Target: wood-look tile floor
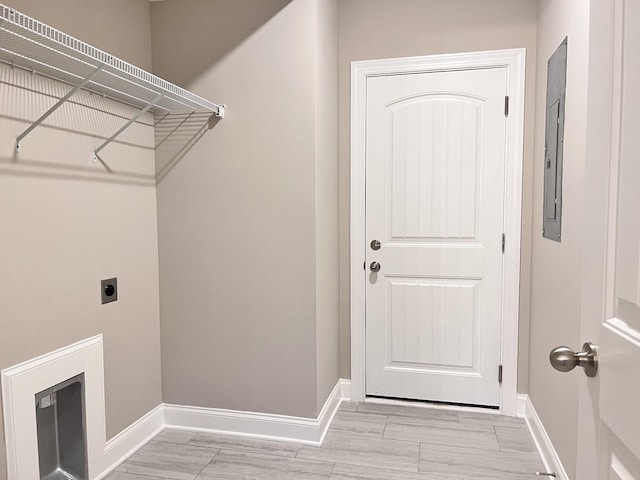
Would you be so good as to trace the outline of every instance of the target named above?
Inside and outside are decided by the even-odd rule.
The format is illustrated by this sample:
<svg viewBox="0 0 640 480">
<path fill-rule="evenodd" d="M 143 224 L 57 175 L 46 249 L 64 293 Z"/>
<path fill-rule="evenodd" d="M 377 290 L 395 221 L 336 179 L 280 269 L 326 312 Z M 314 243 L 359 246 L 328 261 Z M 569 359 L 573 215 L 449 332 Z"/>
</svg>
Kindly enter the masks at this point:
<svg viewBox="0 0 640 480">
<path fill-rule="evenodd" d="M 544 470 L 524 422 L 519 419 L 490 414 L 459 412 L 437 409 L 364 403 L 343 403 L 321 447 L 312 447 L 299 444 L 166 429 L 107 476 L 107 480 L 218 480 L 223 479 L 296 480 L 535 480 L 535 472 Z"/>
</svg>

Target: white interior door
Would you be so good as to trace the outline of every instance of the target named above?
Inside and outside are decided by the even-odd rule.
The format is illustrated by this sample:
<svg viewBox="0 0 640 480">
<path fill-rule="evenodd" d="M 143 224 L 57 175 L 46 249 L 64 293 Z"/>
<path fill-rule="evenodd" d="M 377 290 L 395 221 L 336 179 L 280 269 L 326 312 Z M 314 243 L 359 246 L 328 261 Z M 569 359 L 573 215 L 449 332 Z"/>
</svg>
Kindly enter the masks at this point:
<svg viewBox="0 0 640 480">
<path fill-rule="evenodd" d="M 616 43 L 619 93 L 621 100 L 615 114 L 619 121 L 619 144 L 614 150 L 615 154 L 610 196 L 611 206 L 608 303 L 606 319 L 597 333 L 601 360 L 600 375 L 601 459 L 601 479 L 640 479 L 640 375 L 637 370 L 640 365 L 640 136 L 637 131 L 640 124 L 640 57 L 638 53 L 640 42 L 640 0 L 617 1 L 616 30 Z"/>
<path fill-rule="evenodd" d="M 595 379 L 587 381 L 580 398 L 581 418 L 579 437 L 578 474 L 579 478 L 605 480 L 640 480 L 640 361 L 640 136 L 637 129 L 640 124 L 640 56 L 637 49 L 640 44 L 640 0 L 616 0 L 612 2 L 599 2 L 595 0 L 591 2 L 592 27 L 597 63 L 603 72 L 614 72 L 612 88 L 600 89 L 598 93 L 613 94 L 607 106 L 610 111 L 596 113 L 593 121 L 598 122 L 600 117 L 606 117 L 604 128 L 593 130 L 594 136 L 602 135 L 609 149 L 601 155 L 610 170 L 601 175 L 601 184 L 609 173 L 610 180 L 601 199 L 608 207 L 608 227 L 604 267 L 600 273 L 601 286 L 604 290 L 604 308 L 588 310 L 589 298 L 583 299 L 583 339 L 597 344 L 600 368 Z M 588 287 L 591 275 L 598 275 L 597 261 L 586 255 L 583 262 L 584 276 L 583 297 L 589 297 Z M 585 233 L 589 238 L 601 235 L 595 228 L 602 230 L 602 224 L 587 222 Z M 586 188 L 598 195 L 598 172 L 587 170 L 587 179 L 592 178 L 592 188 Z M 590 147 L 598 148 L 598 139 L 591 139 Z M 597 56 L 598 48 L 603 50 L 603 62 Z"/>
<path fill-rule="evenodd" d="M 367 241 L 366 332 L 366 395 L 495 406 L 500 402 L 499 371 L 501 352 L 500 340 L 502 292 L 506 123 L 505 104 L 507 73 L 505 67 L 371 77 L 367 79 L 366 122 L 366 234 Z M 373 261 L 380 265 L 379 272 L 371 271 Z M 368 244 L 375 240 L 380 242 L 379 250 Z"/>
</svg>

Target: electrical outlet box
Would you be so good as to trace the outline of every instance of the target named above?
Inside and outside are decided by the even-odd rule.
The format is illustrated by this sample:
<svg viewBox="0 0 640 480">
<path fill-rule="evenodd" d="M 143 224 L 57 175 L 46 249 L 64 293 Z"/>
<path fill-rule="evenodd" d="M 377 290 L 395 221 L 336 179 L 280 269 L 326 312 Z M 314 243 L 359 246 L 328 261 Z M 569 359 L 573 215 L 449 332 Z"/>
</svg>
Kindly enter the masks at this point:
<svg viewBox="0 0 640 480">
<path fill-rule="evenodd" d="M 112 302 L 117 301 L 118 297 L 117 280 L 116 276 L 115 278 L 106 279 L 101 281 L 101 296 L 102 304 L 104 304 Z"/>
</svg>

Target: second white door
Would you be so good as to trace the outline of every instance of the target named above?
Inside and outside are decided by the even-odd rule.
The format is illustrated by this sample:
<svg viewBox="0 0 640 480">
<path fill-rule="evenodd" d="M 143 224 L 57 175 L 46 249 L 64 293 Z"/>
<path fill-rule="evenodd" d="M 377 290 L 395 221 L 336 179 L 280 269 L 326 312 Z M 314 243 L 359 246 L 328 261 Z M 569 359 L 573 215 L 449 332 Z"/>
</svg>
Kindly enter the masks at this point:
<svg viewBox="0 0 640 480">
<path fill-rule="evenodd" d="M 501 355 L 502 286 L 506 123 L 505 116 L 506 68 L 482 69 L 383 76 L 367 79 L 366 182 L 367 285 L 366 293 L 366 395 L 479 405 L 498 406 L 500 401 L 499 370 Z"/>
</svg>

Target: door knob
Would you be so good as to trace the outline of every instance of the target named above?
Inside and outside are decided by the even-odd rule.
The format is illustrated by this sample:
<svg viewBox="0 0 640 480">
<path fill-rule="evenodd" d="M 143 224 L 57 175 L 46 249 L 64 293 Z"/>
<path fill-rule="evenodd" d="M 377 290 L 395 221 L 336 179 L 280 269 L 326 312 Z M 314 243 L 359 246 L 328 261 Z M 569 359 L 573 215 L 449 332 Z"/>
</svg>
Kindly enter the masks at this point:
<svg viewBox="0 0 640 480">
<path fill-rule="evenodd" d="M 380 271 L 381 266 L 380 263 L 376 262 L 372 262 L 370 265 L 370 270 L 375 273 Z"/>
<path fill-rule="evenodd" d="M 577 353 L 568 347 L 564 346 L 558 347 L 551 351 L 549 357 L 551 365 L 557 370 L 563 372 L 568 372 L 572 370 L 577 366 L 584 368 L 585 374 L 589 377 L 595 377 L 598 369 L 598 359 L 595 345 L 586 342 L 583 346 L 583 351 Z"/>
<path fill-rule="evenodd" d="M 374 250 L 379 250 L 381 247 L 381 242 L 378 240 L 372 240 L 370 244 L 371 249 Z"/>
</svg>

